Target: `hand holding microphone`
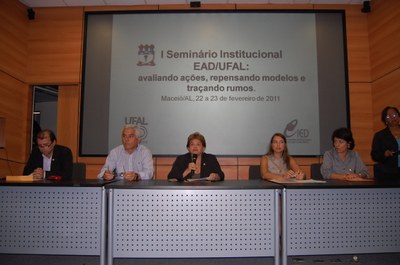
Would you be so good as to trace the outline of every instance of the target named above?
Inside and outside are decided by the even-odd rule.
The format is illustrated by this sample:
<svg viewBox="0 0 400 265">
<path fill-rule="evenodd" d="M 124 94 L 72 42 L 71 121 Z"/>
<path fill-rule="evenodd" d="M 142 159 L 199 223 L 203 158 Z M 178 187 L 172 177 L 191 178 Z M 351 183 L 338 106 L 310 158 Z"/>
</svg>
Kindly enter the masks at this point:
<svg viewBox="0 0 400 265">
<path fill-rule="evenodd" d="M 191 169 L 191 173 L 189 174 L 193 175 L 195 174 L 195 170 L 197 158 L 197 154 L 193 154 L 192 157 L 192 162 L 190 162 L 194 164 Z"/>
<path fill-rule="evenodd" d="M 196 163 L 198 155 L 193 153 L 191 163 L 190 161 L 185 171 L 184 172 L 182 181 L 183 180 L 187 180 L 187 179 L 192 177 L 195 173 L 196 167 Z"/>
</svg>

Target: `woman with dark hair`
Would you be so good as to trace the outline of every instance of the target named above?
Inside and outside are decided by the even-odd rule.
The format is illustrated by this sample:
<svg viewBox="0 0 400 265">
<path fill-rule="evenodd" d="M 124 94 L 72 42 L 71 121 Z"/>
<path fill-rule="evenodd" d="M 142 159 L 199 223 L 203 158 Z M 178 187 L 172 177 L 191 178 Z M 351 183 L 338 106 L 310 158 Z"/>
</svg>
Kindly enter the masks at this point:
<svg viewBox="0 0 400 265">
<path fill-rule="evenodd" d="M 206 148 L 206 144 L 205 137 L 198 132 L 194 132 L 188 137 L 186 146 L 188 153 L 178 156 L 173 164 L 172 168 L 168 175 L 168 179 L 176 179 L 180 181 L 191 179 L 205 179 L 211 181 L 219 181 L 224 180 L 224 174 L 216 157 L 216 156 L 204 152 Z"/>
<path fill-rule="evenodd" d="M 373 138 L 371 154 L 372 159 L 378 163 L 374 167 L 374 178 L 393 178 L 400 177 L 400 157 L 399 153 L 400 147 L 400 124 L 399 111 L 396 107 L 388 106 L 383 109 L 381 113 L 381 120 L 387 127 L 377 132 L 376 132 Z"/>
<path fill-rule="evenodd" d="M 280 180 L 293 178 L 298 179 L 304 179 L 305 175 L 300 169 L 297 163 L 294 158 L 289 155 L 288 151 L 286 137 L 280 133 L 276 133 L 271 137 L 268 153 L 261 157 L 260 168 L 261 166 L 261 175 L 264 180 Z"/>
<path fill-rule="evenodd" d="M 332 149 L 325 152 L 322 165 L 321 166 L 321 173 L 325 179 L 350 180 L 361 180 L 369 177 L 368 170 L 357 152 L 353 151 L 355 144 L 352 133 L 348 128 L 339 128 L 334 131 L 331 138 L 333 147 Z"/>
</svg>

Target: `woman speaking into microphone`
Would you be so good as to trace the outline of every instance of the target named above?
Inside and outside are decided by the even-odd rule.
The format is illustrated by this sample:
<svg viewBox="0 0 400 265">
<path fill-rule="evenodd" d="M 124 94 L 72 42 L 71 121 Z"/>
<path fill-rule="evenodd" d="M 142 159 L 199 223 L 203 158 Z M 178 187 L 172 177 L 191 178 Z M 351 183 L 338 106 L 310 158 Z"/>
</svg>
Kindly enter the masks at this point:
<svg viewBox="0 0 400 265">
<path fill-rule="evenodd" d="M 205 153 L 206 146 L 206 142 L 204 136 L 198 132 L 194 132 L 188 137 L 186 146 L 188 151 L 188 153 L 178 156 L 175 161 L 171 170 L 168 175 L 168 179 L 176 179 L 180 181 L 191 179 L 202 179 L 212 181 L 219 181 L 224 180 L 224 174 L 217 159 L 215 155 Z"/>
</svg>

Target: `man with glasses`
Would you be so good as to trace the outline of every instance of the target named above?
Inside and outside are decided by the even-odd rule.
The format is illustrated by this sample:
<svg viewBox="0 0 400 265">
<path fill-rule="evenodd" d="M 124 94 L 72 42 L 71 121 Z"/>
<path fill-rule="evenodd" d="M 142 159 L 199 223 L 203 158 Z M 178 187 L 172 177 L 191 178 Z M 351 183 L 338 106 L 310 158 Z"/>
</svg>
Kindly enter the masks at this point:
<svg viewBox="0 0 400 265">
<path fill-rule="evenodd" d="M 140 128 L 134 125 L 128 124 L 123 127 L 121 134 L 122 144 L 112 149 L 106 159 L 105 163 L 97 177 L 99 179 L 109 180 L 116 179 L 123 179 L 129 181 L 144 180 L 148 180 L 153 178 L 154 169 L 153 164 L 152 154 L 148 148 L 141 144 L 140 132 Z"/>
<path fill-rule="evenodd" d="M 23 175 L 32 175 L 34 180 L 39 180 L 55 178 L 55 179 L 70 180 L 72 179 L 72 168 L 73 162 L 71 150 L 67 147 L 61 145 L 57 145 L 56 135 L 49 129 L 41 130 L 37 135 L 37 146 L 33 148 L 32 152 L 25 167 L 24 168 Z"/>
</svg>

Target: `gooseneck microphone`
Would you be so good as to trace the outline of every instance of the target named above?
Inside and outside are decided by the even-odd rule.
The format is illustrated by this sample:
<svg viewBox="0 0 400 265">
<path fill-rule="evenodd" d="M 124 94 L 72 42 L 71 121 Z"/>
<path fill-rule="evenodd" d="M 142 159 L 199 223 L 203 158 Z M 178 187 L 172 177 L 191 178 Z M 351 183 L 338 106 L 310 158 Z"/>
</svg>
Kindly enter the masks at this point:
<svg viewBox="0 0 400 265">
<path fill-rule="evenodd" d="M 198 157 L 197 154 L 193 154 L 192 157 L 192 162 L 196 164 L 197 158 Z M 194 175 L 195 171 L 195 170 L 192 169 L 190 175 Z"/>
</svg>

